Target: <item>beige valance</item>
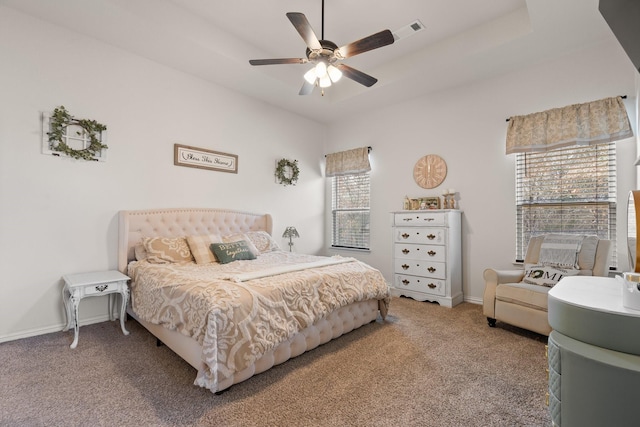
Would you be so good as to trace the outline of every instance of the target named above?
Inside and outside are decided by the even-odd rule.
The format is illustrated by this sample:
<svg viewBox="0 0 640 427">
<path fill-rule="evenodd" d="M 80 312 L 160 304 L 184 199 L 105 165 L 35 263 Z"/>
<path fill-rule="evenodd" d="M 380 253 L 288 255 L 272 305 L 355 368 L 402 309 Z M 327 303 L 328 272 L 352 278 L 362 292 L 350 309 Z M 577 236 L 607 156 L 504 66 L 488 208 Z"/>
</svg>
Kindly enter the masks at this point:
<svg viewBox="0 0 640 427">
<path fill-rule="evenodd" d="M 547 151 L 565 146 L 595 144 L 617 141 L 633 136 L 627 112 L 621 97 L 618 96 L 581 104 L 576 104 L 522 116 L 514 116 L 509 119 L 506 142 L 506 154 L 524 152 Z"/>
<path fill-rule="evenodd" d="M 342 175 L 356 174 L 368 172 L 371 170 L 369 159 L 369 153 L 370 147 L 362 147 L 354 149 L 335 153 L 327 154 L 326 157 L 325 176 L 330 177 Z"/>
</svg>

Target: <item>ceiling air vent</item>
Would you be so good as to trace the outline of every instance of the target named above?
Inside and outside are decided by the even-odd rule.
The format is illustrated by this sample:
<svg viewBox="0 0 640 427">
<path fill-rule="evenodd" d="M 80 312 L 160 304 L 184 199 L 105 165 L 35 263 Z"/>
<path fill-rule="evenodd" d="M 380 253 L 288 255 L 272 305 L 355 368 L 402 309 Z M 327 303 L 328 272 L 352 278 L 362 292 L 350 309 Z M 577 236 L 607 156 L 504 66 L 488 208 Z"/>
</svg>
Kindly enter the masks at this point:
<svg viewBox="0 0 640 427">
<path fill-rule="evenodd" d="M 415 20 L 415 21 L 405 26 L 404 26 L 397 30 L 393 31 L 394 41 L 397 41 L 408 37 L 420 31 L 424 30 L 424 26 L 419 20 Z"/>
</svg>

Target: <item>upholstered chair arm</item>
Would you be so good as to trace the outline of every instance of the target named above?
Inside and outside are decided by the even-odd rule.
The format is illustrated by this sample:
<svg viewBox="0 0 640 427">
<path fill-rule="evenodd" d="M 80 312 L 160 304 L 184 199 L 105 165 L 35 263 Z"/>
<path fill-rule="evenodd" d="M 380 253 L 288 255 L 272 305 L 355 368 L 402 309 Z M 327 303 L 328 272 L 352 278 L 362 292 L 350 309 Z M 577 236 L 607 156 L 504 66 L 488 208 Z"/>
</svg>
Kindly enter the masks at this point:
<svg viewBox="0 0 640 427">
<path fill-rule="evenodd" d="M 524 269 L 516 270 L 497 270 L 488 268 L 484 272 L 484 278 L 486 282 L 495 282 L 496 284 L 505 283 L 515 283 L 519 282 L 523 279 L 524 275 Z"/>
<path fill-rule="evenodd" d="M 483 297 L 483 314 L 489 318 L 495 318 L 495 298 L 497 285 L 501 283 L 516 283 L 521 281 L 524 276 L 524 270 L 497 270 L 489 268 L 485 270 L 483 274 L 485 282 L 485 289 Z"/>
</svg>

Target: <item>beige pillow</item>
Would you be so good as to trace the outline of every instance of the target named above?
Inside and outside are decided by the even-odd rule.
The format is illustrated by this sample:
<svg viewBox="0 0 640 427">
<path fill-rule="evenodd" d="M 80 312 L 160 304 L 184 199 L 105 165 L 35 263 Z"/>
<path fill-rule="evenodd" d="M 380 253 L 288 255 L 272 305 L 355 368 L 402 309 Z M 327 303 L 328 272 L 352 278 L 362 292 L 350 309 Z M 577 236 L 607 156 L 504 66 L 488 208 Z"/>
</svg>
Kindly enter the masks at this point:
<svg viewBox="0 0 640 427">
<path fill-rule="evenodd" d="M 206 235 L 195 235 L 187 237 L 187 242 L 194 258 L 197 264 L 205 264 L 212 263 L 217 261 L 209 246 L 213 243 L 223 243 L 221 236 L 217 234 L 210 234 Z"/>
<path fill-rule="evenodd" d="M 143 245 L 147 252 L 147 261 L 151 263 L 157 263 L 161 264 L 168 263 L 176 263 L 191 262 L 193 261 L 193 257 L 186 240 L 184 237 L 173 238 L 157 237 L 151 238 L 147 237 L 143 239 Z"/>
<path fill-rule="evenodd" d="M 280 248 L 276 241 L 273 240 L 272 236 L 265 231 L 252 231 L 244 233 L 247 237 L 254 245 L 260 253 L 271 252 L 269 251 L 280 250 Z"/>
<path fill-rule="evenodd" d="M 243 240 L 247 242 L 247 245 L 253 255 L 257 256 L 261 253 L 256 247 L 248 236 L 244 233 L 238 233 L 222 236 L 222 242 L 227 243 L 235 242 Z"/>
</svg>

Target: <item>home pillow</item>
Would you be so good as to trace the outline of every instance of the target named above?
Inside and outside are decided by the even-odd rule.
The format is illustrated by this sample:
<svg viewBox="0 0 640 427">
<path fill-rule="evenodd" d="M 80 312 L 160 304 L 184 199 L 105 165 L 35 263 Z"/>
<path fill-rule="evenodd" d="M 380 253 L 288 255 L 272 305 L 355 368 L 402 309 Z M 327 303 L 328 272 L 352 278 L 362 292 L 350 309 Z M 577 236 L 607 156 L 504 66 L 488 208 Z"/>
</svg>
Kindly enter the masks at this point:
<svg viewBox="0 0 640 427">
<path fill-rule="evenodd" d="M 271 252 L 269 251 L 280 250 L 280 248 L 276 241 L 265 231 L 252 231 L 244 233 L 250 242 L 251 241 L 260 253 Z"/>
<path fill-rule="evenodd" d="M 209 234 L 207 235 L 197 235 L 187 236 L 187 241 L 190 249 L 197 264 L 207 264 L 217 262 L 216 258 L 209 248 L 212 243 L 222 243 L 223 241 L 220 235 L 216 234 Z"/>
<path fill-rule="evenodd" d="M 210 246 L 211 251 L 214 253 L 218 261 L 223 264 L 238 260 L 250 260 L 257 259 L 246 241 L 240 240 L 242 241 L 238 241 L 227 243 L 212 243 Z"/>
<path fill-rule="evenodd" d="M 234 234 L 226 235 L 222 236 L 222 242 L 229 243 L 239 241 L 245 241 L 245 242 L 253 254 L 256 258 L 261 253 L 251 241 L 247 235 L 243 233 L 236 233 Z"/>
<path fill-rule="evenodd" d="M 160 237 L 151 238 L 147 237 L 143 239 L 143 244 L 147 254 L 147 260 L 151 263 L 157 263 L 161 264 L 168 263 L 176 263 L 191 262 L 193 261 L 193 257 L 188 245 L 187 240 L 183 237 L 172 238 Z"/>
<path fill-rule="evenodd" d="M 524 277 L 522 281 L 529 284 L 552 287 L 560 281 L 563 277 L 570 276 L 576 276 L 580 271 L 576 269 L 561 269 L 549 266 L 541 265 L 526 265 Z"/>
</svg>

